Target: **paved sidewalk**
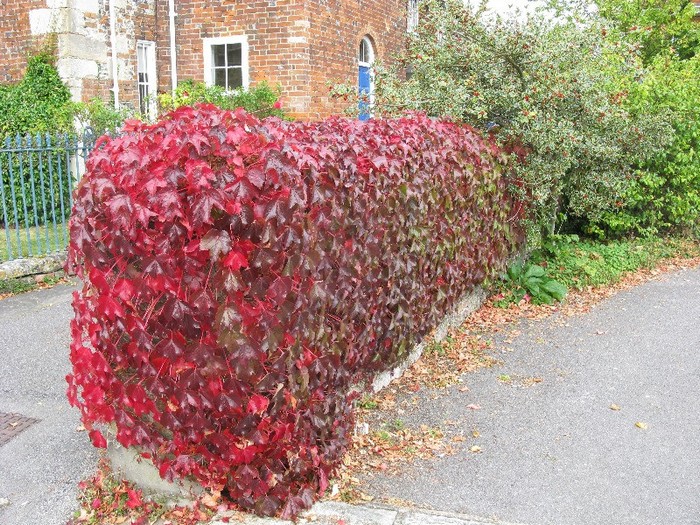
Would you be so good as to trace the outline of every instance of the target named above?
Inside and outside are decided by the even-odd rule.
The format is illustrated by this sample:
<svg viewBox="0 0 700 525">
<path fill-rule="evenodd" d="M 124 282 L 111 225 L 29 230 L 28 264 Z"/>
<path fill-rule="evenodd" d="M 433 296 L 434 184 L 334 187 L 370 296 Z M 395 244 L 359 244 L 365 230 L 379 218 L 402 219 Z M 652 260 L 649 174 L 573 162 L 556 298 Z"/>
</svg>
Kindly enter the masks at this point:
<svg viewBox="0 0 700 525">
<path fill-rule="evenodd" d="M 408 426 L 426 425 L 444 427 L 446 419 L 457 423 L 446 428 L 462 432 L 468 438 L 457 454 L 405 468 L 399 477 L 375 476 L 363 490 L 376 497 L 411 501 L 420 506 L 535 525 L 700 525 L 700 267 L 665 276 L 619 294 L 594 307 L 589 313 L 564 319 L 553 318 L 522 323 L 520 336 L 496 347 L 513 349 L 496 355 L 505 364 L 466 376 L 467 393 L 453 387 L 447 396 L 434 400 L 427 391 L 415 412 L 401 416 Z M 480 410 L 467 410 L 469 404 L 480 405 Z M 469 452 L 474 445 L 481 447 L 481 453 Z M 471 436 L 478 429 L 479 438 Z"/>
<path fill-rule="evenodd" d="M 513 350 L 501 355 L 504 365 L 467 376 L 468 392 L 453 388 L 447 396 L 435 399 L 426 391 L 419 410 L 402 416 L 408 425 L 440 425 L 451 419 L 469 440 L 460 452 L 452 456 L 408 466 L 398 478 L 381 475 L 368 479 L 364 490 L 381 500 L 414 502 L 415 507 L 353 506 L 329 502 L 318 504 L 300 521 L 320 525 L 643 525 L 700 525 L 700 273 L 698 269 L 666 276 L 605 301 L 588 314 L 557 323 L 557 318 L 524 323 L 521 335 L 507 345 Z M 71 287 L 61 286 L 0 301 L 0 413 L 17 413 L 40 420 L 0 447 L 0 524 L 5 525 L 63 525 L 75 509 L 77 482 L 92 473 L 98 458 L 83 431 L 78 433 L 79 414 L 66 403 L 64 375 L 70 370 L 67 355 Z M 280 525 L 288 522 L 246 516 L 247 525 Z M 482 453 L 468 452 L 472 444 L 480 445 Z M 482 410 L 467 410 L 468 404 L 479 404 Z M 511 382 L 498 381 L 505 374 Z M 480 438 L 470 436 L 478 428 Z"/>
<path fill-rule="evenodd" d="M 71 368 L 68 358 L 69 331 L 68 322 L 72 318 L 71 287 L 63 285 L 54 288 L 20 295 L 0 301 L 0 412 L 18 414 L 39 420 L 0 447 L 0 523 L 4 525 L 64 525 L 76 506 L 77 483 L 92 473 L 96 466 L 97 454 L 84 433 L 75 430 L 80 424 L 78 411 L 69 407 L 65 394 L 67 385 L 64 378 Z"/>
</svg>

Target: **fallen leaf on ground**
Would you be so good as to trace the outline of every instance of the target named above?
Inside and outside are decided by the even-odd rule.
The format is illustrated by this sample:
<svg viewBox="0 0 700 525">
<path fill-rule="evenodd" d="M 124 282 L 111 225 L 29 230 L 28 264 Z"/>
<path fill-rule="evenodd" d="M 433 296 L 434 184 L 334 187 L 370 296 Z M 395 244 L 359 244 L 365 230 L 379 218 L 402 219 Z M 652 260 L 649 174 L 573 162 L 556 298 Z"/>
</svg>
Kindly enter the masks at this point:
<svg viewBox="0 0 700 525">
<path fill-rule="evenodd" d="M 622 408 L 616 404 L 612 403 L 609 408 L 614 411 L 618 411 Z"/>
<path fill-rule="evenodd" d="M 646 423 L 642 422 L 636 422 L 635 425 L 638 429 L 639 428 L 643 430 L 646 430 L 648 427 Z"/>
<path fill-rule="evenodd" d="M 473 410 L 480 410 L 481 408 L 479 405 L 475 404 L 470 404 L 465 408 Z"/>
<path fill-rule="evenodd" d="M 209 508 L 215 508 L 218 506 L 221 499 L 221 493 L 217 491 L 212 492 L 214 493 L 205 493 L 201 498 L 201 503 Z"/>
<path fill-rule="evenodd" d="M 470 451 L 474 453 L 478 453 L 482 451 L 481 447 L 475 445 L 470 448 Z"/>
</svg>

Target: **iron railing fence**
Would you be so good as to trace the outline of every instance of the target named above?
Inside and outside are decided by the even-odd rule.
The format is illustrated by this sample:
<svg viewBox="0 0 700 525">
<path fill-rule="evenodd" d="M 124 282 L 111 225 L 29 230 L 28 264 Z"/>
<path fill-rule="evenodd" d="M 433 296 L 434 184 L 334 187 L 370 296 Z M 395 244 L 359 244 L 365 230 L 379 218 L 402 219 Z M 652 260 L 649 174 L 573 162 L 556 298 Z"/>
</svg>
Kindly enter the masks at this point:
<svg viewBox="0 0 700 525">
<path fill-rule="evenodd" d="M 94 146 L 94 139 L 89 133 L 81 136 L 69 134 L 39 134 L 33 135 L 6 137 L 0 144 L 0 199 L 2 207 L 0 218 L 4 231 L 0 236 L 0 261 L 39 256 L 65 249 L 68 242 L 68 220 L 71 213 L 73 188 L 84 172 L 86 158 Z"/>
</svg>

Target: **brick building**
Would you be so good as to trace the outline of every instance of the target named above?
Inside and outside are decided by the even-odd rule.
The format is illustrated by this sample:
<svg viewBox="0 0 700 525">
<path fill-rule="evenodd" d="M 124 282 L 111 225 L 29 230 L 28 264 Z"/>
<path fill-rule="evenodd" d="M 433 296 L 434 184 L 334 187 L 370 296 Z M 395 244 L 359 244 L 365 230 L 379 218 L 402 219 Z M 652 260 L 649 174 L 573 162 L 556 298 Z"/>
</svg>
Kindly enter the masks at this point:
<svg viewBox="0 0 700 525">
<path fill-rule="evenodd" d="M 173 82 L 189 79 L 230 87 L 247 87 L 263 80 L 281 86 L 284 106 L 296 117 L 318 118 L 340 110 L 328 96 L 328 82 L 359 83 L 370 89 L 369 65 L 376 59 L 388 60 L 400 49 L 417 0 L 222 0 L 218 2 L 199 0 L 3 0 L 0 12 L 0 82 L 15 82 L 22 74 L 28 55 L 49 48 L 56 53 L 58 71 L 77 100 L 87 100 L 95 96 L 147 110 L 147 95 L 172 89 Z"/>
</svg>

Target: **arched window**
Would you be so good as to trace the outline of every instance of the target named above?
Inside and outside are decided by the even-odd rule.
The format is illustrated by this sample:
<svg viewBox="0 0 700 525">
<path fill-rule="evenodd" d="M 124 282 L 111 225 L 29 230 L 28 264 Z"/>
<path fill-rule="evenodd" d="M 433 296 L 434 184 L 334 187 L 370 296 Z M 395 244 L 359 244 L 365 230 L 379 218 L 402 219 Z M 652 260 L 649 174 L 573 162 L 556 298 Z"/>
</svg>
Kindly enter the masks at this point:
<svg viewBox="0 0 700 525">
<path fill-rule="evenodd" d="M 364 36 L 360 43 L 358 58 L 359 63 L 369 66 L 373 63 L 374 59 L 374 51 L 372 43 L 369 36 Z"/>
<path fill-rule="evenodd" d="M 358 56 L 358 92 L 360 100 L 359 103 L 359 120 L 368 120 L 371 115 L 371 108 L 374 88 L 372 74 L 372 65 L 375 59 L 375 53 L 373 43 L 368 34 L 360 40 Z"/>
</svg>

